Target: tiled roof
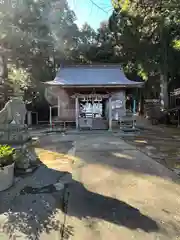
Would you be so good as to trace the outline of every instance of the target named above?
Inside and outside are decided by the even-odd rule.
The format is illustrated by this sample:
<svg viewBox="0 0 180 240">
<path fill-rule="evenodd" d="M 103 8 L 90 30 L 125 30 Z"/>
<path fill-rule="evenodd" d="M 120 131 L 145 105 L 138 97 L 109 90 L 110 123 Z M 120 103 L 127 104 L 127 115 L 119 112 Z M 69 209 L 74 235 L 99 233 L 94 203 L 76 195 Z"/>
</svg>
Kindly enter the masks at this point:
<svg viewBox="0 0 180 240">
<path fill-rule="evenodd" d="M 56 77 L 53 81 L 47 82 L 45 83 L 51 85 L 73 86 L 118 86 L 127 86 L 127 85 L 136 87 L 140 86 L 144 83 L 139 82 L 131 81 L 127 79 L 124 73 L 120 68 L 119 66 L 115 65 L 81 65 L 77 66 L 62 67 L 57 73 Z"/>
</svg>

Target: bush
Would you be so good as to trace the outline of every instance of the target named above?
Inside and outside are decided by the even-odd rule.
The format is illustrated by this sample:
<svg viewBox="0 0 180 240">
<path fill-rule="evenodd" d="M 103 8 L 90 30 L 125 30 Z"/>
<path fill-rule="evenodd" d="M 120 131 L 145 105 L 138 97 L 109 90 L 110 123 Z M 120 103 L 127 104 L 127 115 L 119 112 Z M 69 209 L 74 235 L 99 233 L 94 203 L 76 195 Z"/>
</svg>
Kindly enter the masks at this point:
<svg viewBox="0 0 180 240">
<path fill-rule="evenodd" d="M 15 151 L 14 148 L 11 147 L 7 145 L 0 145 L 0 166 L 1 168 L 12 164 L 14 161 L 14 155 Z"/>
</svg>

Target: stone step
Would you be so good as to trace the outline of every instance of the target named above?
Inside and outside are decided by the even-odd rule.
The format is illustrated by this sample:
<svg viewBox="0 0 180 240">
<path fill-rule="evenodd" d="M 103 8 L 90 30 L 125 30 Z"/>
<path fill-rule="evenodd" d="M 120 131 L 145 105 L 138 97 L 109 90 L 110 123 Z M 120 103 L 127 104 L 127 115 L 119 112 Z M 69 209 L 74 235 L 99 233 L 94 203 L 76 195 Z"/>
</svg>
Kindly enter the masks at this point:
<svg viewBox="0 0 180 240">
<path fill-rule="evenodd" d="M 137 132 L 141 131 L 137 128 L 128 127 L 125 127 L 121 128 L 121 131 L 126 132 Z"/>
</svg>

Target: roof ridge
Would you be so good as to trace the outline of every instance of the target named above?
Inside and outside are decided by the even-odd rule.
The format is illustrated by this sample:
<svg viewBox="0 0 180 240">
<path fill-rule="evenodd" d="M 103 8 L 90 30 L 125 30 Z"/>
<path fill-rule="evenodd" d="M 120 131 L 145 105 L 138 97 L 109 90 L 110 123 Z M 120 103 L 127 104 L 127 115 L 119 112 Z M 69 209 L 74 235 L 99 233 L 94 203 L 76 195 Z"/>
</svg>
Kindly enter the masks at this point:
<svg viewBox="0 0 180 240">
<path fill-rule="evenodd" d="M 121 69 L 121 66 L 117 64 L 76 64 L 74 65 L 63 65 L 59 68 L 61 69 L 66 68 L 117 68 Z"/>
</svg>

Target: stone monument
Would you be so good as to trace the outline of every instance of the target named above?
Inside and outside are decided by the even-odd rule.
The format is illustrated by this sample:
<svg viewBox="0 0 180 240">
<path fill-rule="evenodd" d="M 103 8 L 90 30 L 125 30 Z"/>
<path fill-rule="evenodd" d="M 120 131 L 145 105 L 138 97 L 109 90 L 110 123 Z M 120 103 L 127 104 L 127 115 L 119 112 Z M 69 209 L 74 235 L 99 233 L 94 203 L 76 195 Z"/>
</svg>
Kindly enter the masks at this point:
<svg viewBox="0 0 180 240">
<path fill-rule="evenodd" d="M 25 120 L 26 112 L 26 108 L 24 102 L 20 99 L 16 97 L 14 97 L 6 103 L 4 107 L 0 112 L 0 144 L 7 144 L 22 143 L 28 140 L 29 138 L 28 130 L 26 125 L 24 124 Z"/>
<path fill-rule="evenodd" d="M 26 108 L 25 103 L 18 97 L 14 97 L 6 103 L 4 107 L 0 112 L 0 144 L 7 144 L 12 146 L 16 149 L 16 153 L 17 157 L 16 167 L 22 169 L 28 169 L 35 162 L 37 158 L 36 155 L 33 150 L 32 143 L 31 139 L 29 134 L 27 125 L 25 125 L 25 119 L 27 111 Z"/>
</svg>

